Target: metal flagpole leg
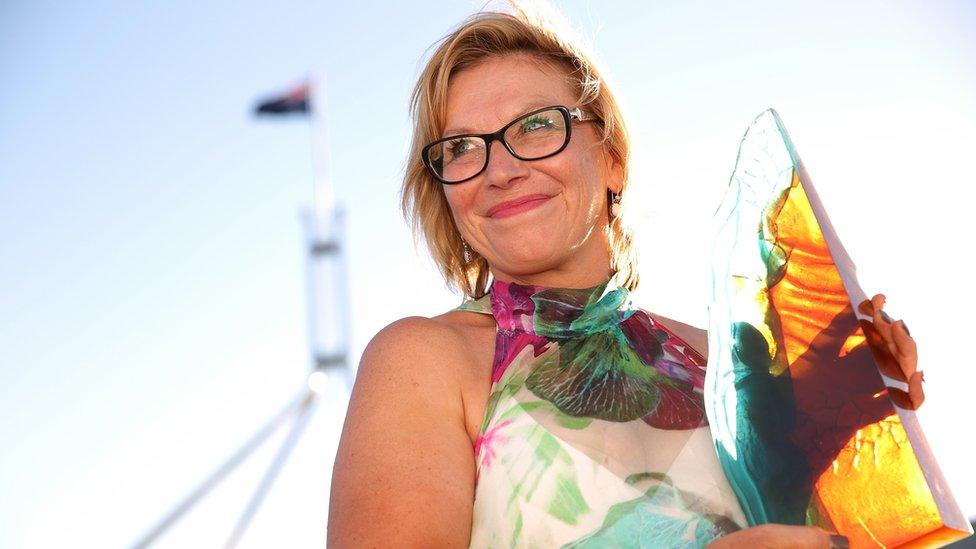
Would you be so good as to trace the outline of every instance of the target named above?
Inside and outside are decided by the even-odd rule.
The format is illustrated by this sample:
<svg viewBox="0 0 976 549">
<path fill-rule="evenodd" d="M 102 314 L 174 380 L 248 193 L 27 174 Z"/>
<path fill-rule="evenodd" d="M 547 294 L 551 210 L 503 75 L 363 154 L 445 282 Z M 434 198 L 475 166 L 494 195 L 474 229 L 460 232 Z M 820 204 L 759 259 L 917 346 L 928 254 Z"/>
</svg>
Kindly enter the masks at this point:
<svg viewBox="0 0 976 549">
<path fill-rule="evenodd" d="M 258 431 L 236 452 L 222 465 L 207 478 L 192 492 L 135 544 L 131 549 L 144 549 L 151 544 L 170 527 L 176 522 L 271 435 L 292 415 L 302 412 L 306 407 L 311 392 L 306 389 L 292 401 Z"/>
<path fill-rule="evenodd" d="M 303 430 L 314 409 L 312 405 L 317 395 L 314 391 L 309 390 L 294 419 L 291 429 L 248 504 L 238 521 L 225 546 L 226 549 L 233 549 L 237 544 L 288 458 L 292 450 L 300 438 Z"/>
</svg>

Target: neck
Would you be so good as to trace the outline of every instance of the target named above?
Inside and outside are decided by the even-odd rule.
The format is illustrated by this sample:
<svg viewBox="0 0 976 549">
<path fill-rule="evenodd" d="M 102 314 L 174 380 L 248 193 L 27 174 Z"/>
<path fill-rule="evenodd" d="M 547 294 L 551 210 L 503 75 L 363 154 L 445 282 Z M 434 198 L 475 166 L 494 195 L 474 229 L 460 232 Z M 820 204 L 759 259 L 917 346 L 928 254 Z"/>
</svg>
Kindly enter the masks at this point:
<svg viewBox="0 0 976 549">
<path fill-rule="evenodd" d="M 601 284 L 613 275 L 608 265 L 605 269 L 587 273 L 555 272 L 512 275 L 492 270 L 492 276 L 494 280 L 522 285 L 530 285 L 554 288 L 573 288 L 577 289 L 588 288 Z"/>
<path fill-rule="evenodd" d="M 613 254 L 610 243 L 609 221 L 603 215 L 579 242 L 569 242 L 543 247 L 540 253 L 529 253 L 525 250 L 502 254 L 489 254 L 492 258 L 488 262 L 491 275 L 494 280 L 519 284 L 558 288 L 588 288 L 605 282 L 614 272 L 611 268 Z"/>
<path fill-rule="evenodd" d="M 569 260 L 560 265 L 542 270 L 534 270 L 521 272 L 510 269 L 501 269 L 489 265 L 493 280 L 518 284 L 557 288 L 588 288 L 601 284 L 611 277 L 614 272 L 611 268 L 611 253 L 608 245 L 596 255 L 583 253 L 573 254 Z"/>
</svg>

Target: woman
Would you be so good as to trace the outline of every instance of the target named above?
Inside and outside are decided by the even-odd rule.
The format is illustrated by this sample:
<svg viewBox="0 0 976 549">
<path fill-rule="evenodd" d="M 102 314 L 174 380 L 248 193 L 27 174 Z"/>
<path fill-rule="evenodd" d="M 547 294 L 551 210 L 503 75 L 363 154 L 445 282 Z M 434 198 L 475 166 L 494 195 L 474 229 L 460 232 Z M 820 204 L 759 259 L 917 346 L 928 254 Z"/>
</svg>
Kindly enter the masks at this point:
<svg viewBox="0 0 976 549">
<path fill-rule="evenodd" d="M 419 79 L 413 98 L 415 127 L 411 158 L 404 183 L 404 209 L 423 235 L 446 280 L 472 299 L 457 309 L 433 318 L 404 318 L 381 331 L 364 352 L 337 456 L 330 507 L 329 542 L 336 546 L 597 546 L 844 547 L 847 540 L 816 528 L 774 525 L 749 528 L 716 459 L 701 401 L 706 333 L 681 323 L 630 308 L 626 293 L 637 285 L 636 260 L 620 207 L 628 185 L 629 141 L 618 106 L 589 57 L 546 25 L 523 14 L 483 13 L 472 18 L 440 43 Z M 922 401 L 913 342 L 903 327 L 881 318 L 882 296 L 875 296 L 875 318 L 912 381 L 914 399 Z"/>
</svg>

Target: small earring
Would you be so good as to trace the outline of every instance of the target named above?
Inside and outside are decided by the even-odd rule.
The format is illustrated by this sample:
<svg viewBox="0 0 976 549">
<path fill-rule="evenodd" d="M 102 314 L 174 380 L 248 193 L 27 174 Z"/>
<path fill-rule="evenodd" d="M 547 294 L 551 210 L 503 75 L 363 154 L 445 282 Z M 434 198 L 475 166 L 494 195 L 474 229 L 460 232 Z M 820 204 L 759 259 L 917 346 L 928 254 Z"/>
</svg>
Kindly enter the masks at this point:
<svg viewBox="0 0 976 549">
<path fill-rule="evenodd" d="M 620 216 L 621 206 L 621 194 L 610 191 L 610 218 L 614 219 Z"/>
<path fill-rule="evenodd" d="M 470 247 L 467 242 L 462 239 L 463 259 L 465 264 L 470 263 L 472 259 L 472 251 Z"/>
</svg>

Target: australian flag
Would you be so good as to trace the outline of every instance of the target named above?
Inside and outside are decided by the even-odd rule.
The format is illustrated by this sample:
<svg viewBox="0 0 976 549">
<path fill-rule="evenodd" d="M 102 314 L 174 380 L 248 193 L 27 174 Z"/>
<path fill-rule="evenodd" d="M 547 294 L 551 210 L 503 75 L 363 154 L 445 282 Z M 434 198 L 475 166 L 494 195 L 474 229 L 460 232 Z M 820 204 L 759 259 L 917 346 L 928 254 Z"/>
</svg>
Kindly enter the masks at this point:
<svg viewBox="0 0 976 549">
<path fill-rule="evenodd" d="M 260 115 L 278 115 L 291 113 L 306 114 L 310 112 L 310 85 L 306 82 L 295 87 L 283 94 L 270 97 L 264 99 L 259 102 L 255 109 L 255 114 Z"/>
</svg>

